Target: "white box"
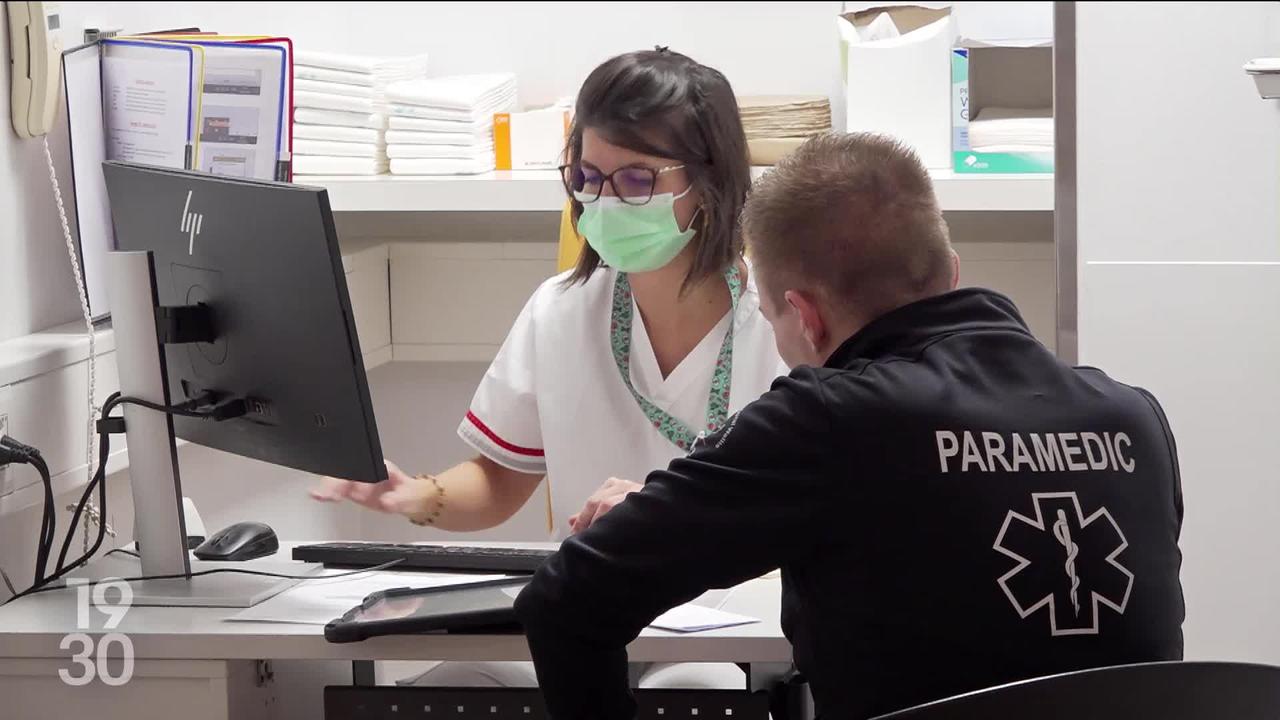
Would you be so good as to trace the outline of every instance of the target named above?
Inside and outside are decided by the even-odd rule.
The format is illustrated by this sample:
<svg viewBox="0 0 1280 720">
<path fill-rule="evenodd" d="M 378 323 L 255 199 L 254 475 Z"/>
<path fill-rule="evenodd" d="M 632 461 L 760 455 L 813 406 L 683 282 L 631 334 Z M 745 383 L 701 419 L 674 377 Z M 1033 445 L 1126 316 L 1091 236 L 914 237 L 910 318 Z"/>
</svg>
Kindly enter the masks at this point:
<svg viewBox="0 0 1280 720">
<path fill-rule="evenodd" d="M 955 36 L 950 8 L 935 9 L 916 6 L 876 7 L 838 16 L 837 23 L 840 28 L 846 104 L 846 130 L 851 131 L 874 131 L 895 136 L 913 147 L 928 168 L 946 169 L 951 167 L 951 121 L 950 52 Z M 897 26 L 898 36 L 865 40 L 859 32 L 872 26 L 883 13 Z"/>
<path fill-rule="evenodd" d="M 556 106 L 547 108 L 522 112 L 500 113 L 494 115 L 494 138 L 497 170 L 541 170 L 554 169 L 560 165 L 565 148 L 570 122 L 570 112 L 568 108 Z"/>
<path fill-rule="evenodd" d="M 973 151 L 970 142 L 970 121 L 989 108 L 1005 108 L 1053 111 L 1053 47 L 1050 39 L 959 40 L 952 52 L 953 112 L 953 161 L 956 174 L 1051 173 L 1054 169 L 1054 152 L 1052 146 L 1037 150 Z"/>
</svg>

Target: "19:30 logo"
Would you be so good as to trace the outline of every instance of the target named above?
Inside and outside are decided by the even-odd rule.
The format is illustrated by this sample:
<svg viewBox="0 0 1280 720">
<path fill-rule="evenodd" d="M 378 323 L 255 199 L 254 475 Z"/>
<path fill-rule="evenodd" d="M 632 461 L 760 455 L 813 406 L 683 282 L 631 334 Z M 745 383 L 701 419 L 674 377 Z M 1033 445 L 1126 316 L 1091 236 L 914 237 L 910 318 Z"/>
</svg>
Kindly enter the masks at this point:
<svg viewBox="0 0 1280 720">
<path fill-rule="evenodd" d="M 64 636 L 59 647 L 63 650 L 71 650 L 73 667 L 59 669 L 59 676 L 65 684 L 76 687 L 86 686 L 98 678 L 106 685 L 114 687 L 126 684 L 134 676 L 135 654 L 131 639 L 122 633 L 110 632 L 119 626 L 131 607 L 133 599 L 133 589 L 124 581 L 109 579 L 92 584 L 86 579 L 70 579 L 67 584 L 77 589 L 77 628 L 81 631 Z M 106 633 L 96 637 L 84 632 L 93 629 L 91 609 L 106 616 L 102 626 Z M 108 659 L 120 658 L 119 673 L 113 673 Z"/>
</svg>

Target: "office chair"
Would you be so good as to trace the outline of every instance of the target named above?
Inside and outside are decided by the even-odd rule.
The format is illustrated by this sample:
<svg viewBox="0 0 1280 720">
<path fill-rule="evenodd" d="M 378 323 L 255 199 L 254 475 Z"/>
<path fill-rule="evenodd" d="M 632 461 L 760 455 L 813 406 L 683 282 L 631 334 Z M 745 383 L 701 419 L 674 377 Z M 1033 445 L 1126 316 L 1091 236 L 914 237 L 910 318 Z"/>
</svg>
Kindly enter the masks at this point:
<svg viewBox="0 0 1280 720">
<path fill-rule="evenodd" d="M 1017 682 L 953 697 L 880 716 L 874 720 L 968 720 L 979 718 L 1058 720 L 1139 720 L 1149 718 L 1164 720 L 1272 720 L 1280 717 L 1280 667 L 1230 662 L 1157 662 L 1086 670 Z"/>
</svg>

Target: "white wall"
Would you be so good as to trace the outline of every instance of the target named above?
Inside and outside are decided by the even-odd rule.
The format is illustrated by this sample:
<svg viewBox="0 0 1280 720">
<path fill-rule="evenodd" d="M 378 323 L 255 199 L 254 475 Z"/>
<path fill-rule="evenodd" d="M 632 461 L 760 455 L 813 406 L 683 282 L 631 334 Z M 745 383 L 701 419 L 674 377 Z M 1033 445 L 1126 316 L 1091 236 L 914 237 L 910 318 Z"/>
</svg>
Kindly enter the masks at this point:
<svg viewBox="0 0 1280 720">
<path fill-rule="evenodd" d="M 740 94 L 821 94 L 839 98 L 841 78 L 835 21 L 841 2 L 499 2 L 347 3 L 326 5 L 321 12 L 301 11 L 296 4 L 231 2 L 156 3 L 118 2 L 66 4 L 68 26 L 122 27 L 134 31 L 195 25 L 224 33 L 265 32 L 289 35 L 298 48 L 377 54 L 430 53 L 432 75 L 516 70 L 523 103 L 543 103 L 574 93 L 588 72 L 609 55 L 663 44 L 723 71 Z M 1051 32 L 1050 2 L 953 2 L 963 32 L 990 37 L 1032 35 L 1046 38 Z M 871 3 L 848 3 L 850 9 Z"/>
<path fill-rule="evenodd" d="M 9 42 L 6 16 L 4 29 L 0 34 L 0 56 L 7 61 L 0 63 L 0 342 L 79 318 L 79 306 L 51 188 L 41 139 L 20 140 L 11 129 Z M 0 565 L 21 588 L 29 585 L 34 561 L 34 539 L 37 535 L 41 516 L 38 508 L 5 515 L 0 520 Z M 61 115 L 50 140 L 56 168 L 70 210 L 70 173 L 66 134 Z M 29 467 L 14 467 L 5 472 L 15 475 L 13 486 L 39 480 Z M 128 496 L 126 484 L 124 493 L 112 493 L 117 501 Z M 49 419 L 31 416 L 30 422 L 43 424 Z M 70 496 L 58 498 L 59 508 L 71 500 Z M 78 453 L 83 453 L 83 440 L 79 440 Z M 7 590 L 0 589 L 0 596 L 8 596 Z M 67 439 L 74 446 L 79 438 Z M 81 547 L 77 539 L 73 549 Z"/>
<path fill-rule="evenodd" d="M 10 64 L 6 61 L 0 69 L 0 342 L 75 319 L 79 312 L 67 256 L 48 179 L 47 166 L 40 140 L 20 140 L 12 130 L 9 82 Z M 60 130 L 51 140 L 58 174 L 69 196 L 70 173 L 65 130 Z M 0 58 L 9 58 L 8 29 L 0 33 Z"/>
<path fill-rule="evenodd" d="M 1280 6 L 1275 3 L 1160 3 L 1081 3 L 1077 11 L 1078 207 L 1081 360 L 1153 391 L 1165 407 L 1179 446 L 1186 506 L 1183 579 L 1188 614 L 1185 627 L 1188 657 L 1280 662 L 1280 529 L 1280 484 L 1276 484 L 1275 446 L 1280 427 L 1280 335 L 1276 331 L 1280 302 L 1280 105 L 1260 99 L 1240 66 L 1250 58 L 1274 55 L 1280 44 Z"/>
<path fill-rule="evenodd" d="M 588 72 L 607 57 L 621 52 L 664 44 L 722 70 L 742 93 L 837 93 L 840 80 L 834 18 L 840 4 L 835 2 L 757 3 L 616 3 L 518 2 L 338 3 L 306 11 L 291 3 L 142 3 L 120 2 L 64 6 L 71 22 L 140 30 L 192 25 L 222 32 L 266 32 L 290 35 L 297 48 L 389 55 L 429 52 L 432 75 L 472 72 L 517 71 L 522 102 L 541 103 L 574 93 Z"/>
</svg>

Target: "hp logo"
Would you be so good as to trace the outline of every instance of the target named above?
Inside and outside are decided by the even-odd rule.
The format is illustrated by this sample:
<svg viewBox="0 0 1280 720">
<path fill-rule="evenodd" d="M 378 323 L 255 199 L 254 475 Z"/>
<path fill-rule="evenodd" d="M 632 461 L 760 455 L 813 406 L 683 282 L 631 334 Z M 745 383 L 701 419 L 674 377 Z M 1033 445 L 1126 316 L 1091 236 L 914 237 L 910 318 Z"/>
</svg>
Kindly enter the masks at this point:
<svg viewBox="0 0 1280 720">
<path fill-rule="evenodd" d="M 188 212 L 193 191 L 189 190 L 186 199 L 182 215 L 181 227 L 181 231 L 189 235 L 189 255 L 194 255 L 194 240 L 200 233 L 203 218 L 202 214 Z"/>
</svg>

